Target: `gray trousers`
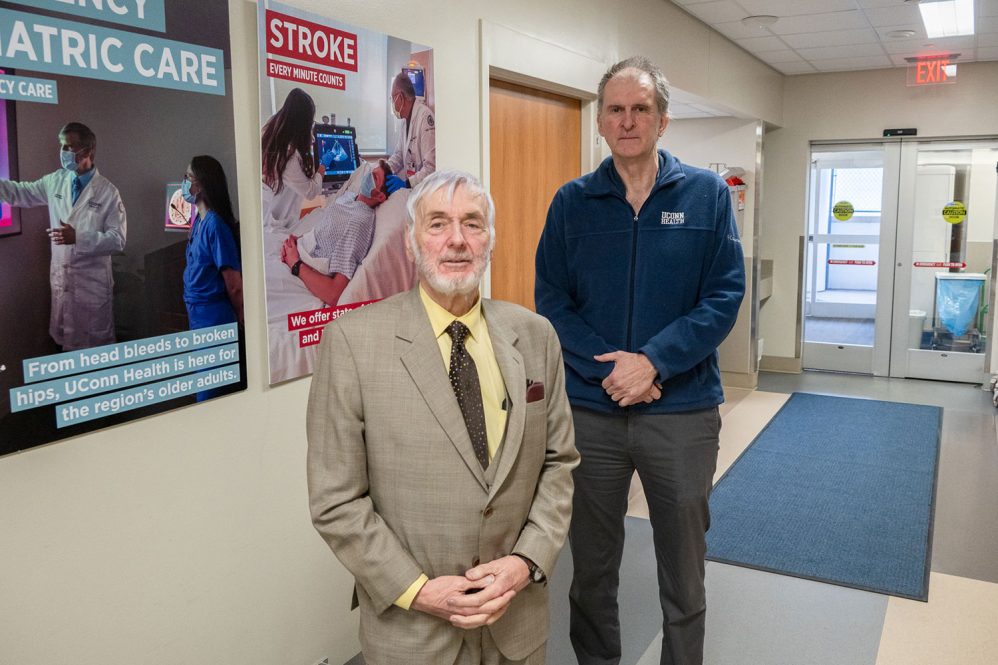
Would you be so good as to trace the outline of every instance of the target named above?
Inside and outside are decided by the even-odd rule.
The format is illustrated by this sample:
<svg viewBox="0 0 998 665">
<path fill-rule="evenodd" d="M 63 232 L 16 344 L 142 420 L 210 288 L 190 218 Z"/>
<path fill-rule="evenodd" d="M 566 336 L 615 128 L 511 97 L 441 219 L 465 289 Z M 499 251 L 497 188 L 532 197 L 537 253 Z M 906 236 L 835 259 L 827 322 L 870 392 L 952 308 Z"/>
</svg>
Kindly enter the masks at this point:
<svg viewBox="0 0 998 665">
<path fill-rule="evenodd" d="M 579 665 L 615 665 L 620 662 L 621 644 L 617 596 L 624 537 L 624 521 L 631 478 L 637 470 L 648 502 L 656 554 L 660 602 L 664 616 L 661 665 L 702 665 L 706 607 L 704 580 L 705 535 L 709 525 L 708 500 L 716 467 L 721 420 L 716 407 L 698 411 L 656 415 L 605 414 L 573 406 L 577 448 L 581 455 L 581 465 L 574 470 L 575 489 L 569 538 L 575 571 L 570 593 L 570 635 Z"/>
</svg>

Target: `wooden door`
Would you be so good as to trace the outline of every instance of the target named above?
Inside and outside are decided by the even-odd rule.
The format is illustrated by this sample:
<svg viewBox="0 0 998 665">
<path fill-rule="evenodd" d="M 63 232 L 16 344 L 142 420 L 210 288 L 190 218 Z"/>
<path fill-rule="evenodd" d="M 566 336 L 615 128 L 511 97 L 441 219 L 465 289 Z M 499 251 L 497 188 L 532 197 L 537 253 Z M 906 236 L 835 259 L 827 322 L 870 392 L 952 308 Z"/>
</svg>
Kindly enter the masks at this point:
<svg viewBox="0 0 998 665">
<path fill-rule="evenodd" d="M 493 298 L 510 301 L 534 310 L 534 257 L 549 205 L 559 186 L 581 175 L 581 105 L 579 100 L 502 81 L 490 79 L 490 189 L 496 204 L 496 242 L 491 271 L 491 294 Z"/>
</svg>

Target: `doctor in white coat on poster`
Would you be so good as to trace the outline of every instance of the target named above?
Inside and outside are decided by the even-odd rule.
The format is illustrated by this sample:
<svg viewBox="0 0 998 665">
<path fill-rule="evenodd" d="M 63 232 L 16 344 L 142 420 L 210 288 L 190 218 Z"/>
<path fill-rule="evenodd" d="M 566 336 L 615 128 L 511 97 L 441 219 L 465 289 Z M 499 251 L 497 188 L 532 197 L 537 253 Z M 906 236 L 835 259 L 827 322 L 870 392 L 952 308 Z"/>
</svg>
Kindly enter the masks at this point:
<svg viewBox="0 0 998 665">
<path fill-rule="evenodd" d="M 435 123 L 433 113 L 425 103 L 417 98 L 413 84 L 403 71 L 394 78 L 391 90 L 391 106 L 396 117 L 404 121 L 395 149 L 388 162 L 394 174 L 386 179 L 386 189 L 389 195 L 404 187 L 414 187 L 435 171 Z"/>
<path fill-rule="evenodd" d="M 48 206 L 50 219 L 49 235 L 53 244 L 50 268 L 51 302 L 50 335 L 64 351 L 82 349 L 116 342 L 113 309 L 113 284 L 111 255 L 124 250 L 126 237 L 126 219 L 125 210 L 117 188 L 99 173 L 95 165 L 96 137 L 88 127 L 80 123 L 70 122 L 59 133 L 61 169 L 32 182 L 0 181 L 0 199 L 15 207 Z"/>
</svg>

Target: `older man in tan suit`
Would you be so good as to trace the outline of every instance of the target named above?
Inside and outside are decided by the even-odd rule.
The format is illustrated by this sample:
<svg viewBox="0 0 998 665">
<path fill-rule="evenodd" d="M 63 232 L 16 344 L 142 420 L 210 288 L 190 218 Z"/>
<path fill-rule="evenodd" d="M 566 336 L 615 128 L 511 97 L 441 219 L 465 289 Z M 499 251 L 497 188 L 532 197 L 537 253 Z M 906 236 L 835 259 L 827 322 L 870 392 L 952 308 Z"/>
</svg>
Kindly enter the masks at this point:
<svg viewBox="0 0 998 665">
<path fill-rule="evenodd" d="M 419 287 L 343 316 L 326 328 L 308 406 L 310 508 L 314 525 L 354 578 L 363 652 L 368 665 L 543 664 L 549 617 L 547 581 L 564 541 L 571 513 L 572 471 L 578 462 L 558 340 L 548 321 L 516 305 L 479 298 L 479 285 L 494 246 L 494 207 L 490 196 L 470 174 L 439 171 L 420 183 L 409 198 L 408 251 L 420 274 Z"/>
</svg>

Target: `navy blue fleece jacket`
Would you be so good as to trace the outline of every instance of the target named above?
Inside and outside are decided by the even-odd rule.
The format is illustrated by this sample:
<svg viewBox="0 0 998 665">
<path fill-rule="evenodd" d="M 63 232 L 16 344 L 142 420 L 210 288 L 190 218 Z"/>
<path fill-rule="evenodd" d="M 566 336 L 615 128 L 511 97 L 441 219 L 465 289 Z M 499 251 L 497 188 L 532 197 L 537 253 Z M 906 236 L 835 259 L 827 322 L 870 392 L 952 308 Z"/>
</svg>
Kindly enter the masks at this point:
<svg viewBox="0 0 998 665">
<path fill-rule="evenodd" d="M 689 166 L 660 149 L 658 178 L 637 216 L 626 199 L 624 185 L 609 157 L 597 170 L 561 187 L 552 201 L 537 252 L 535 292 L 536 310 L 551 321 L 561 341 L 566 367 L 566 387 L 571 404 L 606 412 L 622 412 L 600 385 L 615 364 L 595 362 L 594 356 L 618 350 L 644 353 L 657 370 L 663 396 L 655 402 L 626 407 L 634 412 L 663 413 L 708 408 L 724 402 L 716 349 L 734 325 L 744 292 L 744 260 L 726 183 L 714 172 Z"/>
</svg>

